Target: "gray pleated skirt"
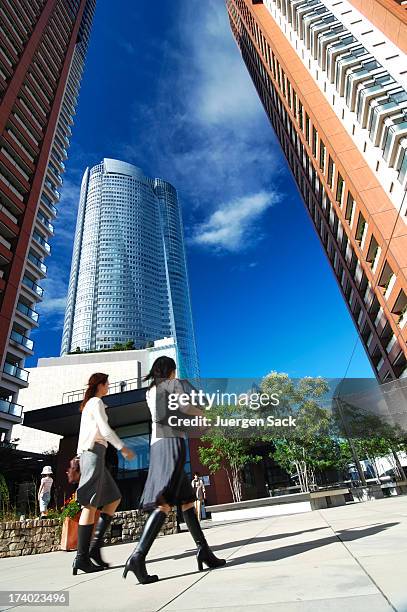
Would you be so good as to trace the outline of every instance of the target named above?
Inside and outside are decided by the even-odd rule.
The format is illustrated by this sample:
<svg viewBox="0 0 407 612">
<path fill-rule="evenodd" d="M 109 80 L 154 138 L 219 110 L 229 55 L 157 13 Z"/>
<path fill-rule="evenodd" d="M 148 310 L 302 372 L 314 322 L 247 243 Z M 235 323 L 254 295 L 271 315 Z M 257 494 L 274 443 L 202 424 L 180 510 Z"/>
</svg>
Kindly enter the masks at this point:
<svg viewBox="0 0 407 612">
<path fill-rule="evenodd" d="M 148 511 L 155 509 L 158 505 L 167 504 L 173 506 L 195 501 L 196 497 L 189 479 L 184 471 L 184 467 L 186 459 L 186 452 L 185 439 L 178 437 L 171 438 L 161 438 L 152 444 L 150 450 L 150 459 L 149 470 L 140 504 L 141 508 Z"/>
<path fill-rule="evenodd" d="M 80 456 L 80 468 L 81 474 L 79 484 L 77 491 L 77 500 L 80 505 L 85 506 L 90 505 L 94 507 L 99 507 L 112 502 L 120 498 L 121 494 L 119 489 L 111 474 L 106 467 L 105 462 L 106 446 L 95 442 L 93 449 L 84 451 Z"/>
</svg>

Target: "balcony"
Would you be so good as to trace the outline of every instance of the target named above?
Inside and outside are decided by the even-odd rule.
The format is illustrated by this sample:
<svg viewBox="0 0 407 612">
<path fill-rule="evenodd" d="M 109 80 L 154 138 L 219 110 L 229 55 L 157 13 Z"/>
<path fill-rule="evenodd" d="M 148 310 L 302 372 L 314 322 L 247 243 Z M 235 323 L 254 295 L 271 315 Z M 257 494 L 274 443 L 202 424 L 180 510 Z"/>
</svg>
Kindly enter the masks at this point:
<svg viewBox="0 0 407 612">
<path fill-rule="evenodd" d="M 13 329 L 10 335 L 10 339 L 17 343 L 17 344 L 25 350 L 32 351 L 34 346 L 34 342 L 31 339 L 24 335 L 14 330 Z"/>
<path fill-rule="evenodd" d="M 48 169 L 54 180 L 56 180 L 59 185 L 62 185 L 63 181 L 62 177 L 59 174 L 58 170 L 54 167 L 50 165 L 48 165 Z"/>
<path fill-rule="evenodd" d="M 45 181 L 44 186 L 52 193 L 56 200 L 59 200 L 60 198 L 60 194 L 58 191 L 51 182 L 52 181 L 46 180 Z"/>
<path fill-rule="evenodd" d="M 26 382 L 28 381 L 29 373 L 27 370 L 21 368 L 16 365 L 6 361 L 3 368 L 3 372 L 8 375 L 18 379 L 22 381 Z"/>
<path fill-rule="evenodd" d="M 42 298 L 44 290 L 40 287 L 40 286 L 30 279 L 28 277 L 24 276 L 22 282 L 22 283 L 37 295 Z"/>
<path fill-rule="evenodd" d="M 7 400 L 1 399 L 0 400 L 0 412 L 11 415 L 16 417 L 21 418 L 23 409 L 23 406 L 20 405 Z"/>
<path fill-rule="evenodd" d="M 39 314 L 35 311 L 27 306 L 21 302 L 18 302 L 17 305 L 16 309 L 27 317 L 29 318 L 36 323 L 38 323 L 39 318 Z"/>
<path fill-rule="evenodd" d="M 41 245 L 47 254 L 50 254 L 51 250 L 51 246 L 36 232 L 34 232 L 33 235 L 33 239 L 40 245 Z"/>
<path fill-rule="evenodd" d="M 65 165 L 57 152 L 53 151 L 52 156 L 52 163 L 56 165 L 60 168 L 62 172 L 64 172 L 66 168 Z"/>
<path fill-rule="evenodd" d="M 31 252 L 29 252 L 27 259 L 32 263 L 33 263 L 37 270 L 41 272 L 42 276 L 46 276 L 47 272 L 47 266 L 37 257 Z"/>
<path fill-rule="evenodd" d="M 37 217 L 37 218 L 48 231 L 52 234 L 54 233 L 54 227 L 44 215 L 40 212 L 38 212 Z"/>
<path fill-rule="evenodd" d="M 49 208 L 55 217 L 57 216 L 57 210 L 56 208 L 48 197 L 43 193 L 41 196 L 41 203 L 45 205 L 48 209 Z"/>
</svg>

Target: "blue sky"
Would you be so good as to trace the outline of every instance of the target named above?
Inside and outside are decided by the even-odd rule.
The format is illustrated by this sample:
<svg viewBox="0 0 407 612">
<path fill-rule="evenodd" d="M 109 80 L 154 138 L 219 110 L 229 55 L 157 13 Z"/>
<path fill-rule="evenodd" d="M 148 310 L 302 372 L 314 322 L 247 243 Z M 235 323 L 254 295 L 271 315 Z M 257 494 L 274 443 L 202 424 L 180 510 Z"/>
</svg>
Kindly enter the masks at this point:
<svg viewBox="0 0 407 612">
<path fill-rule="evenodd" d="M 356 342 L 356 347 L 347 376 L 361 377 L 373 375 L 332 273 L 267 118 L 233 40 L 222 0 L 133 2 L 98 0 L 97 8 L 67 166 L 47 279 L 42 283 L 47 293 L 39 309 L 41 326 L 34 334 L 37 354 L 26 365 L 33 366 L 38 357 L 59 355 L 79 187 L 84 168 L 110 156 L 139 165 L 148 175 L 165 178 L 176 186 L 182 204 L 195 329 L 202 376 L 261 376 L 272 370 L 283 371 L 294 377 L 309 375 L 343 377 Z"/>
</svg>

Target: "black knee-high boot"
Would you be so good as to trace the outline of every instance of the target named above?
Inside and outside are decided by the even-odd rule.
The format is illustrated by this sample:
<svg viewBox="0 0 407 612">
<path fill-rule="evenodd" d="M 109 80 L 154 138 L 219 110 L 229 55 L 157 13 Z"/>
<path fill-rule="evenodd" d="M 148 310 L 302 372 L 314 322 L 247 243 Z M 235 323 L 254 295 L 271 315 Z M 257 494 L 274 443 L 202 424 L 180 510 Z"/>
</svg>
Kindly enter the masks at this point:
<svg viewBox="0 0 407 612">
<path fill-rule="evenodd" d="M 84 525 L 78 524 L 78 541 L 77 554 L 73 562 L 73 575 L 77 575 L 77 571 L 80 570 L 86 573 L 94 572 L 102 569 L 91 562 L 89 555 L 89 547 L 94 525 Z"/>
<path fill-rule="evenodd" d="M 105 513 L 101 513 L 98 521 L 96 527 L 92 541 L 90 546 L 89 553 L 90 559 L 94 561 L 97 565 L 103 569 L 109 568 L 109 564 L 103 560 L 100 550 L 103 545 L 103 539 L 106 532 L 112 520 L 113 516 L 109 515 Z"/>
<path fill-rule="evenodd" d="M 207 565 L 208 568 L 213 569 L 226 565 L 226 560 L 217 558 L 211 550 L 206 540 L 199 522 L 194 507 L 183 511 L 184 518 L 187 526 L 197 546 L 197 555 L 196 555 L 199 571 L 203 570 L 203 564 Z"/>
<path fill-rule="evenodd" d="M 132 571 L 134 573 L 141 584 L 146 584 L 158 581 L 158 575 L 148 575 L 145 565 L 146 556 L 165 521 L 167 514 L 156 508 L 150 515 L 146 522 L 138 544 L 129 558 L 126 563 L 123 574 L 123 578 L 126 578 L 128 571 Z"/>
</svg>

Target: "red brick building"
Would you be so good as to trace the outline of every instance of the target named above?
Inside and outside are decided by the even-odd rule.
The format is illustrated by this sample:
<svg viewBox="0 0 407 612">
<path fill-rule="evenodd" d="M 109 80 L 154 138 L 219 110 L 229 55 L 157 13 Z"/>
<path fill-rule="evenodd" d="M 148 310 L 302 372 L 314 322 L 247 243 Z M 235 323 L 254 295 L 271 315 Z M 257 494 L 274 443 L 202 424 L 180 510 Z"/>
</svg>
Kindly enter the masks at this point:
<svg viewBox="0 0 407 612">
<path fill-rule="evenodd" d="M 39 325 L 36 304 L 42 299 L 43 291 L 41 284 L 47 273 L 45 261 L 51 250 L 48 240 L 54 233 L 53 220 L 56 216 L 60 188 L 73 120 L 96 0 L 5 0 L 1 4 L 0 83 L 0 440 L 9 440 L 12 425 L 21 422 L 22 406 L 16 403 L 18 389 L 28 386 L 28 373 L 24 368 L 24 359 L 33 354 L 34 344 L 30 337 L 31 330 Z"/>
<path fill-rule="evenodd" d="M 407 109 L 407 75 L 406 64 L 407 32 L 407 12 L 404 3 L 394 0 L 227 0 L 226 4 L 232 31 L 254 84 L 286 157 L 312 222 L 331 265 L 339 287 L 376 376 L 381 383 L 407 375 Z"/>
</svg>

